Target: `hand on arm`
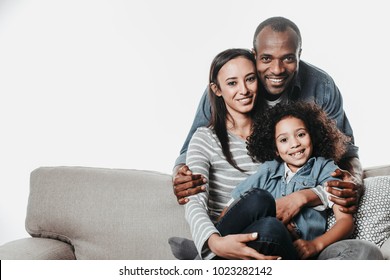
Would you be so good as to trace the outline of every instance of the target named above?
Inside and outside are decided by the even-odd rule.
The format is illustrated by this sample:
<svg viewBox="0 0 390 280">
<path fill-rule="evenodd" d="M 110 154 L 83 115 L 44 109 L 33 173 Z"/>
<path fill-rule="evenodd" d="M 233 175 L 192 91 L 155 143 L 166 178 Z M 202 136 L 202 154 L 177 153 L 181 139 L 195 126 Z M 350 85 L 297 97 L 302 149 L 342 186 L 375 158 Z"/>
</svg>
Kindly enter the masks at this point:
<svg viewBox="0 0 390 280">
<path fill-rule="evenodd" d="M 275 260 L 279 258 L 278 256 L 267 256 L 259 253 L 255 250 L 247 246 L 246 243 L 257 239 L 257 233 L 247 234 L 237 234 L 229 235 L 222 237 L 218 234 L 212 234 L 208 241 L 208 245 L 211 251 L 215 253 L 218 256 L 227 259 L 242 259 L 247 260 L 251 259 L 266 260 Z"/>
<path fill-rule="evenodd" d="M 318 205 L 322 203 L 320 199 L 311 189 L 299 190 L 301 191 L 294 192 L 284 197 L 276 199 L 276 217 L 286 225 L 291 221 L 294 216 L 298 214 L 302 207 L 307 206 L 314 206 Z"/>
<path fill-rule="evenodd" d="M 191 170 L 187 166 L 183 164 L 184 165 L 179 165 L 175 167 L 172 177 L 173 177 L 173 189 L 174 193 L 177 198 L 178 203 L 182 205 L 188 203 L 188 196 L 196 194 L 200 192 L 205 191 L 205 187 L 206 179 L 202 175 L 198 174 L 192 174 Z"/>
<path fill-rule="evenodd" d="M 356 212 L 358 203 L 361 196 L 364 192 L 363 179 L 363 173 L 362 168 L 360 162 L 358 158 L 349 158 L 340 163 L 339 166 L 345 170 L 338 169 L 330 175 L 338 178 L 342 180 L 342 181 L 333 180 L 326 183 L 326 191 L 334 196 L 330 196 L 330 200 L 339 206 L 340 211 L 351 214 Z"/>
</svg>

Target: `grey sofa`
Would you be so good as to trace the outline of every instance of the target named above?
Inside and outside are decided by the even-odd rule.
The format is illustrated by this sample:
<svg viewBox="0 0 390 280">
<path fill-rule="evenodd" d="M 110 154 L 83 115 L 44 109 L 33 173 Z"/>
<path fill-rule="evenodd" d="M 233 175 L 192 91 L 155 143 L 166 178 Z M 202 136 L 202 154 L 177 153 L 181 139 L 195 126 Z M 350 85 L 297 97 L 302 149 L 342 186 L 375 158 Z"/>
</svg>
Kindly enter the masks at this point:
<svg viewBox="0 0 390 280">
<path fill-rule="evenodd" d="M 149 171 L 78 167 L 41 167 L 31 172 L 30 185 L 30 192 L 25 223 L 27 231 L 32 237 L 12 241 L 0 246 L 0 259 L 6 260 L 17 259 L 90 259 L 174 259 L 168 243 L 168 237 L 177 236 L 190 238 L 190 233 L 184 218 L 184 208 L 178 205 L 172 193 L 171 175 Z M 365 177 L 372 177 L 390 175 L 390 165 L 365 169 Z M 382 252 L 386 258 L 390 258 L 390 239 L 387 238 L 381 247 Z"/>
</svg>

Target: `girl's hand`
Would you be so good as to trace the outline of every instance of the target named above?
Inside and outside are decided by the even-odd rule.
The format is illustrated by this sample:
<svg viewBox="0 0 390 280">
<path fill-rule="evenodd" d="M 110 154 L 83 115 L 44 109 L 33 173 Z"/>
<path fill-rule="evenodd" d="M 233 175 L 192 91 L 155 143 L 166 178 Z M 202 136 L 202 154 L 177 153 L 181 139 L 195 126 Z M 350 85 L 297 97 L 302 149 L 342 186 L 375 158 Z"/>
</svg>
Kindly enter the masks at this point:
<svg viewBox="0 0 390 280">
<path fill-rule="evenodd" d="M 316 243 L 312 241 L 302 240 L 304 239 L 298 239 L 293 243 L 297 251 L 300 258 L 303 259 L 307 259 L 312 258 L 319 254 L 321 250 L 320 251 L 317 247 Z"/>
<path fill-rule="evenodd" d="M 276 217 L 282 222 L 286 225 L 291 221 L 294 216 L 298 214 L 301 208 L 301 204 L 298 199 L 296 199 L 298 192 L 297 193 L 293 193 L 284 197 L 283 197 L 276 199 Z"/>
<path fill-rule="evenodd" d="M 257 239 L 257 233 L 250 233 L 246 234 L 235 234 L 229 235 L 222 237 L 217 234 L 211 235 L 208 241 L 209 248 L 218 256 L 227 259 L 242 259 L 247 260 L 251 259 L 264 260 L 275 260 L 279 258 L 278 256 L 267 256 L 259 253 L 255 250 L 247 246 L 246 243 Z"/>
</svg>

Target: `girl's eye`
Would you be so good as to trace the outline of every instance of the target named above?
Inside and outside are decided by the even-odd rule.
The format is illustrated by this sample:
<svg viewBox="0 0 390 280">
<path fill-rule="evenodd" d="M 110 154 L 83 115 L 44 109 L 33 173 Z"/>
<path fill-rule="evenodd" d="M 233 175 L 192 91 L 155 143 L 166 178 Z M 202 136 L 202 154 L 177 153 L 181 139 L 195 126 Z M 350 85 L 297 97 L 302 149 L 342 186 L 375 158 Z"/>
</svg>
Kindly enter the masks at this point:
<svg viewBox="0 0 390 280">
<path fill-rule="evenodd" d="M 283 143 L 287 142 L 287 138 L 282 138 L 278 141 L 282 143 Z"/>
<path fill-rule="evenodd" d="M 302 132 L 298 134 L 298 137 L 302 138 L 302 137 L 306 136 L 306 133 Z"/>
</svg>

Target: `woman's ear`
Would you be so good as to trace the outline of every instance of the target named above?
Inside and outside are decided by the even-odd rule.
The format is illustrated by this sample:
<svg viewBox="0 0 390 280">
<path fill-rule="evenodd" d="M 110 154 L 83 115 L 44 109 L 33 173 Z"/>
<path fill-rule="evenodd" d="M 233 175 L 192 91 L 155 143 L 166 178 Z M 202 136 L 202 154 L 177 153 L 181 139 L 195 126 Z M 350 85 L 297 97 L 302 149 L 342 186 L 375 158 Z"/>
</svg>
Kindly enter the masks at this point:
<svg viewBox="0 0 390 280">
<path fill-rule="evenodd" d="M 218 86 L 214 83 L 210 83 L 210 87 L 213 92 L 215 95 L 220 96 L 222 95 L 220 91 Z"/>
</svg>

